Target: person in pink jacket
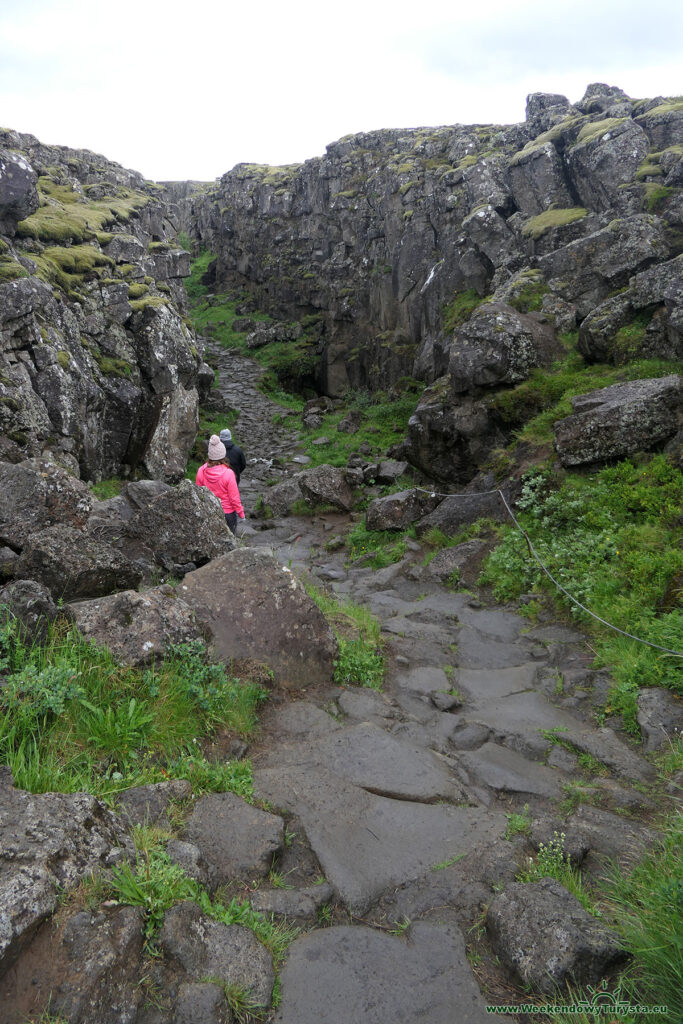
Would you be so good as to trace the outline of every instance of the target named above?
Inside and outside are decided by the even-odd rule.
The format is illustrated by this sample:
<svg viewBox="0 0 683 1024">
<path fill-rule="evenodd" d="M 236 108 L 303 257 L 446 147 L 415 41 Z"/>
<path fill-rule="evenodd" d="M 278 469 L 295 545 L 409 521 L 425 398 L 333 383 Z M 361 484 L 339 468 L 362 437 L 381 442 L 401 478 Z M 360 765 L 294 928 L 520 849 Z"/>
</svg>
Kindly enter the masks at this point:
<svg viewBox="0 0 683 1024">
<path fill-rule="evenodd" d="M 226 462 L 226 448 L 217 435 L 212 435 L 209 442 L 207 462 L 199 468 L 196 477 L 196 484 L 207 488 L 219 498 L 225 515 L 226 522 L 230 530 L 235 534 L 237 518 L 244 520 L 245 516 L 234 472 Z"/>
</svg>

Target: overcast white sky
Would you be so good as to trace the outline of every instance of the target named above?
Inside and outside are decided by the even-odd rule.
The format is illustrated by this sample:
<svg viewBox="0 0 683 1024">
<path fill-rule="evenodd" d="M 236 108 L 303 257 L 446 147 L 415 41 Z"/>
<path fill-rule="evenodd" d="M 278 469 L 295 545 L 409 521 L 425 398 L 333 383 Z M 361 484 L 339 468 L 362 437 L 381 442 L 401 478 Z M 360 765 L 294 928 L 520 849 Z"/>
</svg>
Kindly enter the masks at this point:
<svg viewBox="0 0 683 1024">
<path fill-rule="evenodd" d="M 679 0 L 471 0 L 464 7 L 456 0 L 362 0 L 241 0 L 0 0 L 0 125 L 36 135 L 43 142 L 92 149 L 152 179 L 214 179 L 239 162 L 290 163 L 321 155 L 328 143 L 344 135 L 378 128 L 523 121 L 528 92 L 558 92 L 577 102 L 591 81 L 621 86 L 632 97 L 683 94 L 683 3 Z"/>
</svg>

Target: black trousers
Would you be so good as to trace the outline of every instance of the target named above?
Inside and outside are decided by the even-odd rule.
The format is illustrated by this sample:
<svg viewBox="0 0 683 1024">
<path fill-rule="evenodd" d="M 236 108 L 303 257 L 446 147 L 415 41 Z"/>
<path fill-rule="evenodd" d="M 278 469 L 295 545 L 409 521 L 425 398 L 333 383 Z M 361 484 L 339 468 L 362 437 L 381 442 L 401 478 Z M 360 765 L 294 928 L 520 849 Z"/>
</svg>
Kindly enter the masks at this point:
<svg viewBox="0 0 683 1024">
<path fill-rule="evenodd" d="M 225 513 L 226 523 L 233 534 L 236 534 L 237 514 L 236 512 Z"/>
</svg>

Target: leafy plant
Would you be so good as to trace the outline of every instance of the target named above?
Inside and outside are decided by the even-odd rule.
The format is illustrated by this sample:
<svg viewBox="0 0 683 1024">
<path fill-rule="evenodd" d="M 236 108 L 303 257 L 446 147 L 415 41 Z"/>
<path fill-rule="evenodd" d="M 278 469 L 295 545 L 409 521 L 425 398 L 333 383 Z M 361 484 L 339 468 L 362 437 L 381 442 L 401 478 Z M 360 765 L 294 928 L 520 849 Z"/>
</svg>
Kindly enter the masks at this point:
<svg viewBox="0 0 683 1024">
<path fill-rule="evenodd" d="M 504 837 L 506 840 L 510 840 L 517 835 L 529 835 L 531 828 L 531 818 L 529 814 L 529 804 L 524 804 L 523 814 L 515 813 L 505 814 L 508 822 Z"/>
<path fill-rule="evenodd" d="M 527 868 L 517 874 L 517 880 L 521 882 L 535 882 L 547 877 L 555 879 L 576 897 L 585 909 L 592 913 L 596 913 L 591 898 L 584 888 L 580 872 L 571 865 L 569 855 L 564 852 L 564 833 L 553 832 L 553 837 L 547 845 L 541 843 L 535 858 L 530 858 Z"/>
</svg>

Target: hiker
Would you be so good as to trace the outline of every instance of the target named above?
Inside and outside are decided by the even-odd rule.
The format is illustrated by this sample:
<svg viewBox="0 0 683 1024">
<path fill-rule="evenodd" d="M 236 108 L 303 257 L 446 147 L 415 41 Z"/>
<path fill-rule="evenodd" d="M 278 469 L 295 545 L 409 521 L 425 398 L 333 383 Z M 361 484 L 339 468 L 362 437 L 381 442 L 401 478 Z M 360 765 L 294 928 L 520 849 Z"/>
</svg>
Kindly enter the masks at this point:
<svg viewBox="0 0 683 1024">
<path fill-rule="evenodd" d="M 196 485 L 206 487 L 219 498 L 225 515 L 226 522 L 232 533 L 236 534 L 237 518 L 244 520 L 245 516 L 238 488 L 235 474 L 226 461 L 226 449 L 218 435 L 212 435 L 209 441 L 207 461 L 197 470 Z"/>
<path fill-rule="evenodd" d="M 241 472 L 246 468 L 246 459 L 243 450 L 232 441 L 232 435 L 230 429 L 226 428 L 220 431 L 220 440 L 225 446 L 229 464 L 235 474 L 237 484 L 239 485 Z"/>
</svg>

